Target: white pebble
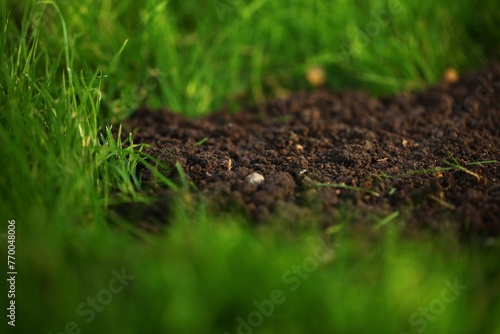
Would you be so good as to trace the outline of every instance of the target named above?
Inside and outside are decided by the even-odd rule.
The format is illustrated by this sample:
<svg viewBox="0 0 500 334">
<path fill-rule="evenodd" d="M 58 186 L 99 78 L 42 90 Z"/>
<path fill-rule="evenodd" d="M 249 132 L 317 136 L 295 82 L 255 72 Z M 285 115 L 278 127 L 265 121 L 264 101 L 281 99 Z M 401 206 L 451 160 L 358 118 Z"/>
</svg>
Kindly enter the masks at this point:
<svg viewBox="0 0 500 334">
<path fill-rule="evenodd" d="M 259 184 L 263 182 L 264 182 L 265 179 L 264 176 L 256 172 L 253 172 L 245 177 L 245 181 L 250 184 Z"/>
</svg>

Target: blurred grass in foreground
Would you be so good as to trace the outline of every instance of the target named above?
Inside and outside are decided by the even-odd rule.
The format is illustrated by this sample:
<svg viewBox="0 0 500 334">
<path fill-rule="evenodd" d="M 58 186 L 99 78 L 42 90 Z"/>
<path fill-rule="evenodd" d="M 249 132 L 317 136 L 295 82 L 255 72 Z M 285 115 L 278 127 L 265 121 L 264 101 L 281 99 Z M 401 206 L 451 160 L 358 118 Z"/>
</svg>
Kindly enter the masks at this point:
<svg viewBox="0 0 500 334">
<path fill-rule="evenodd" d="M 374 241 L 362 236 L 338 236 L 327 244 L 313 231 L 284 238 L 282 233 L 245 227 L 231 219 L 201 223 L 201 217 L 192 221 L 178 219 L 165 236 L 136 238 L 105 228 L 92 231 L 86 230 L 60 235 L 60 240 L 41 234 L 27 236 L 20 244 L 20 288 L 18 329 L 27 332 L 35 328 L 41 332 L 61 332 L 69 321 L 74 321 L 83 332 L 102 333 L 130 333 L 145 332 L 168 333 L 237 333 L 240 326 L 240 333 L 273 333 L 285 331 L 295 333 L 356 333 L 375 332 L 398 333 L 405 331 L 416 333 L 427 328 L 430 333 L 466 333 L 477 332 L 496 333 L 499 329 L 495 317 L 500 310 L 499 295 L 498 252 L 491 249 L 473 252 L 445 238 L 426 237 L 419 240 L 400 240 L 391 226 Z M 102 290 L 107 290 L 113 276 L 112 269 L 132 277 L 119 293 L 113 293 L 111 301 Z M 89 297 L 94 299 L 101 312 L 94 311 Z M 278 303 L 269 302 L 277 293 Z"/>
</svg>

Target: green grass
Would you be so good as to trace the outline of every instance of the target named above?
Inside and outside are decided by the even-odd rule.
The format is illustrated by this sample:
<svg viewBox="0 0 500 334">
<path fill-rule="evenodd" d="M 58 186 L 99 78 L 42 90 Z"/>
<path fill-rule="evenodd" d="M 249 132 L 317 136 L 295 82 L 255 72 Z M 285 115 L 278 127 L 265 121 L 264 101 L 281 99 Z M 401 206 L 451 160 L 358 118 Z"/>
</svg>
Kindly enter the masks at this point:
<svg viewBox="0 0 500 334">
<path fill-rule="evenodd" d="M 479 7 L 474 1 L 429 3 L 410 1 L 368 40 L 356 37 L 373 19 L 371 13 L 388 7 L 385 1 L 221 1 L 201 3 L 193 1 L 40 1 L 2 1 L 0 5 L 0 149 L 2 238 L 7 235 L 7 220 L 16 220 L 17 328 L 7 327 L 7 332 L 63 332 L 67 323 L 74 320 L 85 333 L 237 333 L 238 317 L 246 318 L 256 310 L 253 301 L 267 300 L 275 289 L 281 290 L 286 298 L 262 324 L 255 333 L 412 332 L 423 328 L 422 316 L 413 317 L 414 327 L 407 321 L 412 314 L 440 297 L 448 279 L 468 287 L 433 320 L 426 321 L 427 332 L 500 333 L 494 317 L 500 313 L 498 274 L 498 245 L 485 249 L 461 244 L 454 235 L 429 236 L 424 232 L 408 240 L 399 236 L 405 225 L 404 215 L 390 213 L 374 220 L 374 229 L 366 236 L 355 235 L 349 228 L 356 212 L 343 214 L 334 226 L 346 226 L 329 232 L 333 256 L 302 278 L 288 271 L 295 265 L 310 265 L 314 249 L 307 237 L 317 238 L 322 232 L 314 228 L 294 228 L 279 220 L 274 226 L 250 227 L 242 216 L 214 216 L 184 200 L 177 203 L 174 219 L 162 235 L 151 235 L 126 224 L 110 224 L 110 205 L 148 201 L 134 172 L 140 164 L 152 169 L 161 185 L 177 188 L 181 196 L 189 186 L 186 178 L 177 186 L 161 173 L 166 168 L 144 153 L 144 147 L 130 136 L 125 143 L 113 134 L 109 124 L 119 122 L 139 105 L 164 106 L 193 117 L 224 106 L 234 110 L 243 104 L 257 104 L 288 91 L 311 89 L 304 76 L 308 68 L 319 65 L 325 68 L 328 86 L 334 89 L 362 88 L 380 96 L 425 87 L 438 81 L 447 66 L 462 70 L 476 67 L 500 55 L 499 7 L 494 0 L 484 1 Z M 76 310 L 88 297 L 105 296 L 113 271 L 123 270 L 134 277 L 89 324 Z M 0 243 L 7 254 L 7 238 Z M 449 168 L 467 168 L 450 162 Z"/>
</svg>

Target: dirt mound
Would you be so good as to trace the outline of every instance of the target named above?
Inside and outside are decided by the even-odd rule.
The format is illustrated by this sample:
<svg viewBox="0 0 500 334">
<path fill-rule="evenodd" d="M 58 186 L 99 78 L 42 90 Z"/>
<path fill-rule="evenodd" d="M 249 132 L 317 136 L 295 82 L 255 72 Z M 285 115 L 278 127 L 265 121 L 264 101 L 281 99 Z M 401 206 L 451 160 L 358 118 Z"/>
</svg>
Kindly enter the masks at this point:
<svg viewBox="0 0 500 334">
<path fill-rule="evenodd" d="M 285 100 L 278 100 L 260 107 L 250 108 L 234 114 L 221 111 L 199 119 L 188 119 L 164 109 L 156 111 L 145 108 L 138 110 L 123 126 L 128 131 L 136 131 L 135 141 L 153 145 L 149 153 L 168 165 L 178 161 L 188 177 L 215 208 L 225 210 L 241 208 L 257 221 L 265 221 L 279 213 L 292 222 L 303 221 L 317 213 L 325 227 L 335 225 L 338 209 L 356 210 L 359 214 L 358 219 L 372 224 L 371 216 L 383 217 L 397 210 L 410 225 L 441 228 L 447 226 L 460 230 L 463 235 L 498 235 L 500 231 L 500 163 L 490 162 L 500 159 L 500 64 L 493 64 L 483 70 L 463 75 L 456 83 L 445 82 L 424 92 L 402 95 L 385 99 L 378 99 L 359 91 L 299 93 Z M 152 182 L 152 177 L 142 169 L 144 183 Z"/>
</svg>

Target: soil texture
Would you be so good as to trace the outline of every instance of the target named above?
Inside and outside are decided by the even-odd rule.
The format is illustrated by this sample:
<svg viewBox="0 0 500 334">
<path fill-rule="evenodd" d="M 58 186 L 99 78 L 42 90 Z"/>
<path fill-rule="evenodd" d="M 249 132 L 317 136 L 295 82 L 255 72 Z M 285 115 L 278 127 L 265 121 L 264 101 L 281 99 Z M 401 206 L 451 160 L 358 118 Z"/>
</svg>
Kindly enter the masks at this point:
<svg viewBox="0 0 500 334">
<path fill-rule="evenodd" d="M 222 110 L 198 119 L 189 119 L 165 109 L 153 110 L 146 107 L 138 110 L 123 124 L 125 132 L 134 132 L 134 143 L 145 143 L 151 145 L 146 151 L 170 168 L 163 170 L 169 178 L 179 178 L 179 172 L 172 166 L 178 161 L 187 179 L 215 212 L 244 211 L 257 223 L 265 224 L 279 218 L 292 224 L 319 221 L 326 230 L 334 230 L 341 212 L 354 212 L 356 221 L 374 225 L 393 217 L 392 223 L 402 221 L 410 227 L 457 230 L 462 235 L 498 236 L 500 232 L 500 163 L 491 160 L 500 160 L 500 63 L 494 63 L 481 70 L 463 74 L 456 82 L 445 81 L 425 91 L 378 99 L 360 91 L 333 92 L 326 90 L 297 93 L 286 99 L 274 101 L 260 107 L 251 107 L 234 114 Z M 143 223 L 153 217 L 160 221 L 168 221 L 168 205 L 172 191 L 155 185 L 155 177 L 145 168 L 139 168 L 139 173 L 145 189 L 160 196 L 156 207 L 145 210 L 129 207 L 125 210 Z"/>
</svg>

